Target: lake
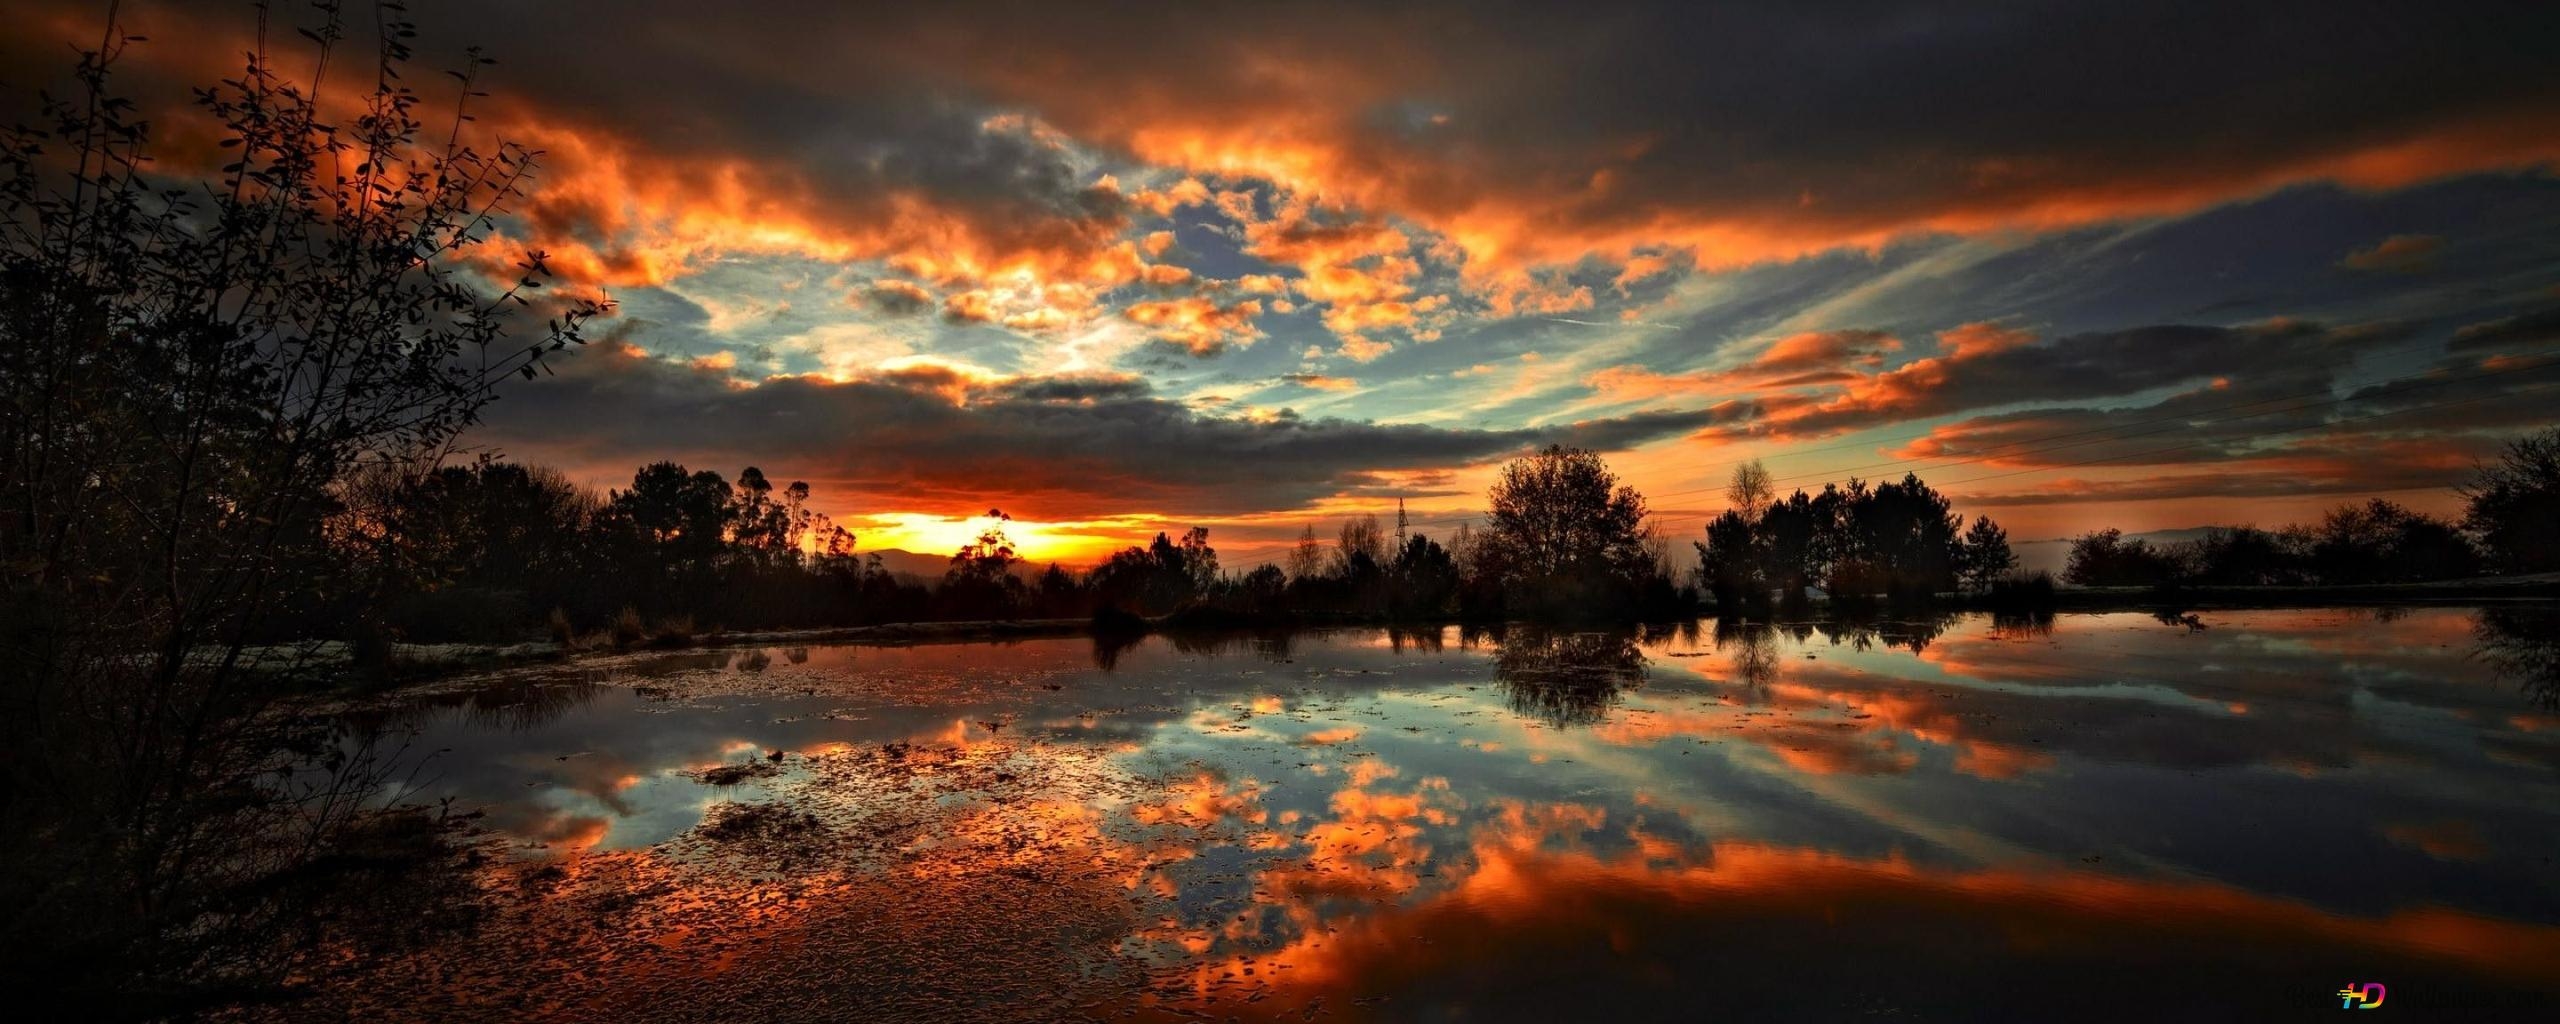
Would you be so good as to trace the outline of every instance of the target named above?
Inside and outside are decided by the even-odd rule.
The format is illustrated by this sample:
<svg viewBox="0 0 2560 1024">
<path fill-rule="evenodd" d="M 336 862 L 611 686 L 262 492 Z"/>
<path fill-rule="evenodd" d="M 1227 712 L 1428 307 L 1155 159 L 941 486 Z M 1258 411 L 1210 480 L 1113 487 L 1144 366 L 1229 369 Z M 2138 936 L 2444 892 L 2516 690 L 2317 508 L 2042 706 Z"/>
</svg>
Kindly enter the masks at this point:
<svg viewBox="0 0 2560 1024">
<path fill-rule="evenodd" d="M 326 991 L 302 1011 L 455 1019 L 1571 1020 L 1576 1019 L 2242 1019 L 2335 1013 L 2350 985 L 2413 1015 L 2547 1005 L 2560 989 L 2560 716 L 2550 707 L 2547 613 L 2428 607 L 2070 615 L 2040 625 L 1974 616 L 1853 626 L 1728 624 L 1622 633 L 1365 629 L 1107 646 L 1085 637 L 970 644 L 748 648 L 642 655 L 436 685 L 351 717 L 401 769 L 396 798 L 472 814 L 489 852 L 474 879 L 480 927 Z"/>
</svg>

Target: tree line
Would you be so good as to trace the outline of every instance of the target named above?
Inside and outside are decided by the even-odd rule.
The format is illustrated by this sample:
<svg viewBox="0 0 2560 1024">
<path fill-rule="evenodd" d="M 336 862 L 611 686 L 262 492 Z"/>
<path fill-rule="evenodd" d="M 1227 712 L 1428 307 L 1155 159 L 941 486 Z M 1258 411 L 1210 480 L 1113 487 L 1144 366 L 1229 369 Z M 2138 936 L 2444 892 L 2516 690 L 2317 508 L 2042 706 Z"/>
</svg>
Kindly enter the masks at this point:
<svg viewBox="0 0 2560 1024">
<path fill-rule="evenodd" d="M 2457 580 L 2489 574 L 2516 575 L 2560 571 L 2560 427 L 2511 441 L 2496 459 L 2481 466 L 2458 489 L 2466 504 L 2459 520 L 2441 519 L 2381 498 L 2339 505 L 2314 522 L 2264 529 L 2253 526 L 2215 527 L 2185 541 L 2156 544 L 2109 527 L 2073 539 L 2064 579 L 2082 586 L 2174 588 L 2181 586 L 2337 586 Z"/>
<path fill-rule="evenodd" d="M 1882 599 L 1909 604 L 1960 590 L 1988 591 L 2017 565 L 2005 531 L 1988 517 L 1976 516 L 1969 525 L 1952 510 L 1951 500 L 1914 475 L 1874 486 L 1853 477 L 1845 485 L 1827 484 L 1815 495 L 1798 489 L 1782 501 L 1773 497 L 1765 470 L 1756 459 L 1737 468 L 1727 490 L 1728 508 L 1706 525 L 1704 541 L 1696 542 L 1700 579 L 1721 613 L 1803 607 L 1816 589 L 1837 603 Z"/>
<path fill-rule="evenodd" d="M 1281 563 L 1229 570 L 1201 526 L 1120 550 L 1084 572 L 1053 564 L 1031 572 L 1005 530 L 1010 517 L 990 509 L 986 530 L 953 554 L 934 585 L 886 570 L 878 555 L 857 552 L 857 537 L 814 509 L 806 482 L 778 486 L 753 466 L 733 479 L 667 462 L 640 467 L 628 487 L 593 494 L 554 470 L 491 459 L 419 470 L 375 469 L 342 486 L 325 534 L 339 561 L 358 567 L 359 584 L 298 602 L 306 615 L 280 629 L 353 635 L 363 650 L 387 653 L 389 641 L 511 640 L 546 624 L 554 638 L 576 644 L 678 643 L 701 631 L 809 627 L 930 619 L 1181 617 L 1192 623 L 1300 618 L 1387 620 L 1669 617 L 1692 610 L 1696 591 L 1679 580 L 1646 523 L 1644 500 L 1590 451 L 1555 446 L 1511 462 L 1490 491 L 1484 530 L 1462 525 L 1445 542 L 1368 514 L 1345 519 L 1327 543 L 1309 526 Z"/>
<path fill-rule="evenodd" d="M 1987 516 L 1963 517 L 1916 473 L 1879 485 L 1856 479 L 1775 498 L 1758 461 L 1735 470 L 1725 510 L 1706 525 L 1691 572 L 1669 565 L 1640 495 L 1590 452 L 1554 446 L 1508 464 L 1488 494 L 1483 530 L 1465 524 L 1442 540 L 1368 514 L 1345 518 L 1323 538 L 1311 523 L 1279 562 L 1231 569 L 1200 526 L 1116 551 L 1088 570 L 1028 566 L 1005 530 L 1010 518 L 991 508 L 984 532 L 952 554 L 939 581 L 892 573 L 813 505 L 809 484 L 778 485 L 752 466 L 733 479 L 663 461 L 639 468 L 628 487 L 593 494 L 554 470 L 494 460 L 401 473 L 377 467 L 342 486 L 325 537 L 361 583 L 297 602 L 309 614 L 290 628 L 358 638 L 360 648 L 387 650 L 385 641 L 512 640 L 542 629 L 573 645 L 680 643 L 705 630 L 793 628 L 939 619 L 1089 618 L 1121 622 L 1170 616 L 1189 624 L 1358 619 L 1368 621 L 1672 618 L 1695 611 L 1704 597 L 1720 615 L 1806 608 L 1817 594 L 1835 604 L 1924 602 L 1952 596 L 1998 604 L 2049 600 L 2053 580 L 2021 572 L 2004 528 Z M 2190 541 L 2160 545 L 2102 529 L 2073 541 L 2065 580 L 2081 586 L 2364 584 L 2553 570 L 2550 523 L 2560 479 L 2560 430 L 2520 440 L 2465 488 L 2472 506 L 2459 524 L 2378 499 L 2342 506 L 2313 525 L 2215 528 Z"/>
</svg>

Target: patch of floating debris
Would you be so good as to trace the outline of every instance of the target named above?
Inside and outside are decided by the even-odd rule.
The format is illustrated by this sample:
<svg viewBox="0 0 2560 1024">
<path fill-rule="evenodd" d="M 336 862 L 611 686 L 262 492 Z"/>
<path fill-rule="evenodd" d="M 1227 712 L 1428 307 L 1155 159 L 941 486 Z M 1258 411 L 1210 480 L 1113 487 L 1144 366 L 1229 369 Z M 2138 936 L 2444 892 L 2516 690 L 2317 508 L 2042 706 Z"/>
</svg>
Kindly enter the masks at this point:
<svg viewBox="0 0 2560 1024">
<path fill-rule="evenodd" d="M 477 928 L 357 975 L 322 981 L 299 1003 L 244 1011 L 244 1018 L 502 1021 L 844 1020 L 889 1021 L 1112 1019 L 1166 1014 L 1166 972 L 1178 966 L 1146 958 L 1125 939 L 1168 912 L 1171 895 L 1146 883 L 1151 868 L 1205 837 L 1160 820 L 1133 829 L 1122 812 L 1165 799 L 1165 781 L 1125 771 L 1105 748 L 1035 741 L 947 745 L 892 743 L 720 766 L 693 776 L 722 789 L 753 778 L 766 781 L 754 798 L 716 799 L 693 830 L 644 850 L 571 852 L 553 860 L 482 858 Z"/>
</svg>

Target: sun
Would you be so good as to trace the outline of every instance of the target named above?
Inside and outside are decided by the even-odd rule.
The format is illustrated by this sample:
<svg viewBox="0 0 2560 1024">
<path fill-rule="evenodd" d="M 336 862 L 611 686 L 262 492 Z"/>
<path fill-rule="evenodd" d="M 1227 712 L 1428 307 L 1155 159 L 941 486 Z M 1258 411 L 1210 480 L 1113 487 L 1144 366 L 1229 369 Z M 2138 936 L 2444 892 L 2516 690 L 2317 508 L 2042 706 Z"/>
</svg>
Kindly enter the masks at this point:
<svg viewBox="0 0 2560 1024">
<path fill-rule="evenodd" d="M 1000 523 L 989 515 L 955 516 L 924 513 L 878 513 L 860 517 L 849 526 L 856 531 L 859 551 L 901 550 L 923 554 L 947 555 L 975 541 L 984 531 Z M 1092 532 L 1093 523 L 1049 522 L 1014 519 L 999 524 L 1023 560 L 1036 563 L 1053 561 L 1075 563 L 1091 560 L 1119 545 L 1117 538 Z"/>
</svg>

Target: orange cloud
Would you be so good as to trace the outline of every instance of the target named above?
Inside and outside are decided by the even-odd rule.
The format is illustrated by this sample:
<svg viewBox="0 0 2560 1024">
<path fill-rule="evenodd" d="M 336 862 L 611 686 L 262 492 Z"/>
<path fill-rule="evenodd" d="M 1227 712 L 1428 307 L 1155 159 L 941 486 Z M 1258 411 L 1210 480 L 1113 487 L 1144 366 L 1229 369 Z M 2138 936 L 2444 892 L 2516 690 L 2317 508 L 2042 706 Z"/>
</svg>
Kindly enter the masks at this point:
<svg viewBox="0 0 2560 1024">
<path fill-rule="evenodd" d="M 2443 246 L 2443 240 L 2440 236 L 2399 234 L 2391 236 L 2372 246 L 2352 252 L 2340 261 L 2340 266 L 2348 269 L 2364 271 L 2416 272 L 2431 268 L 2436 256 Z"/>
<path fill-rule="evenodd" d="M 1882 364 L 1884 353 L 1898 350 L 1903 346 L 1899 340 L 1882 332 L 1869 330 L 1842 330 L 1802 333 L 1783 338 L 1769 346 L 1751 363 L 1751 369 L 1765 373 L 1845 368 L 1849 366 L 1876 367 Z"/>
<path fill-rule="evenodd" d="M 1128 320 L 1150 327 L 1156 337 L 1179 344 L 1195 356 L 1215 355 L 1231 347 L 1249 343 L 1260 335 L 1251 320 L 1262 312 L 1261 302 L 1249 299 L 1222 306 L 1198 295 L 1173 299 L 1132 303 L 1120 312 Z"/>
</svg>

